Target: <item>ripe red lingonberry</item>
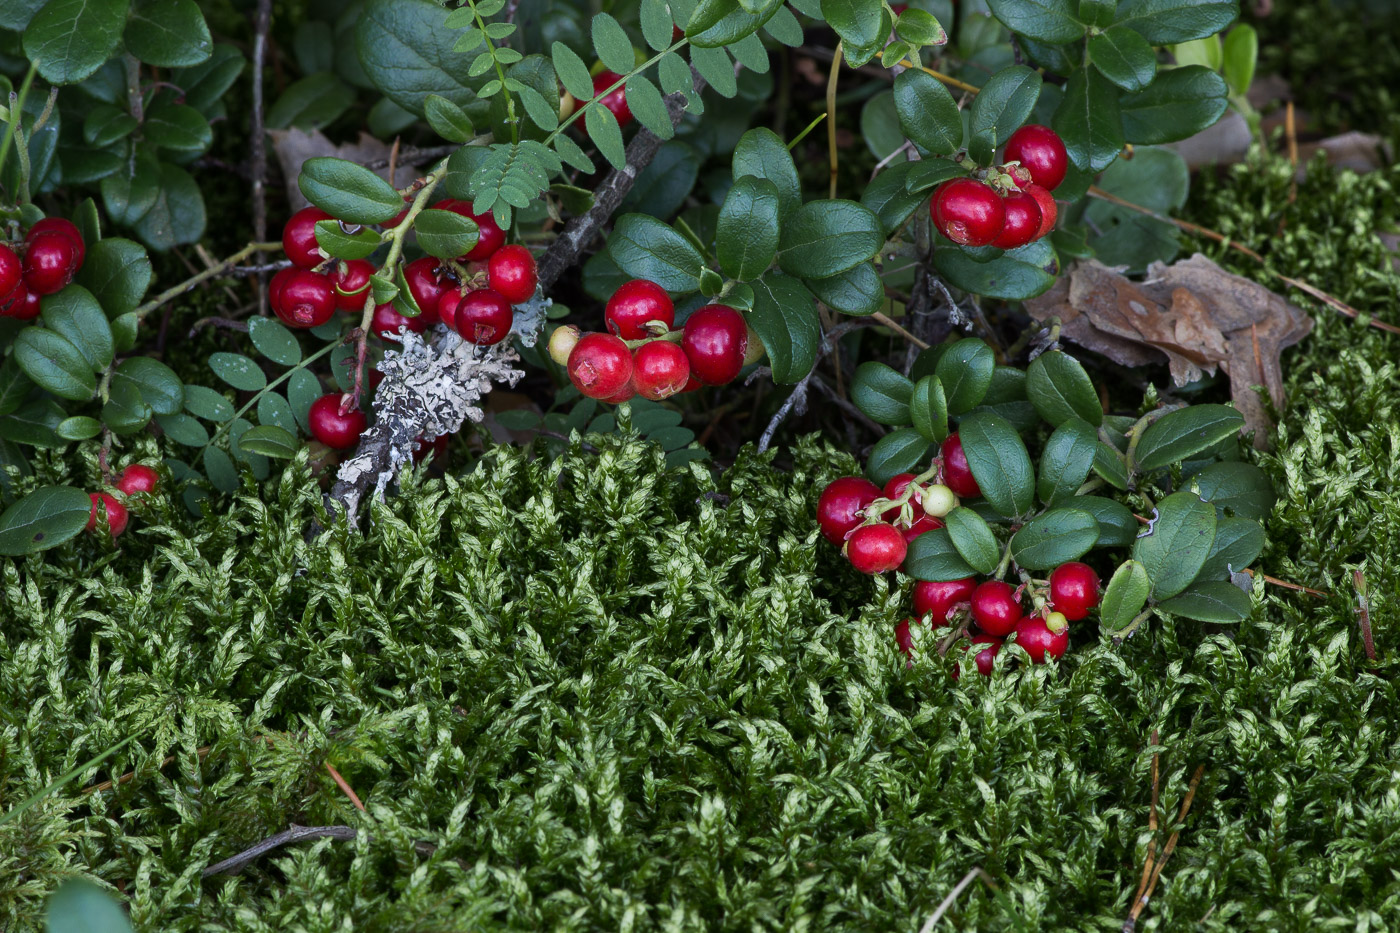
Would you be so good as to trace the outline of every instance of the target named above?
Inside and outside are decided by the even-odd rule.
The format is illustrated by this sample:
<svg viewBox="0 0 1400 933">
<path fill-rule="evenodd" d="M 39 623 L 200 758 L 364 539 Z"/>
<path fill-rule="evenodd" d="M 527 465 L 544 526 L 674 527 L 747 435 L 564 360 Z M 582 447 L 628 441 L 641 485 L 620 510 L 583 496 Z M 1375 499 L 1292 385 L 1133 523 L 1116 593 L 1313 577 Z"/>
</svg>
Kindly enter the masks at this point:
<svg viewBox="0 0 1400 933">
<path fill-rule="evenodd" d="M 822 535 L 831 543 L 840 546 L 845 540 L 848 534 L 865 520 L 864 510 L 877 498 L 881 496 L 881 488 L 863 477 L 848 476 L 839 478 L 828 484 L 819 497 L 816 510 L 817 519 Z"/>
<path fill-rule="evenodd" d="M 612 334 L 591 333 L 581 337 L 570 352 L 566 368 L 571 382 L 587 397 L 608 400 L 630 386 L 633 369 L 632 355 L 625 342 Z"/>
<path fill-rule="evenodd" d="M 1037 238 L 1043 220 L 1038 201 L 1028 193 L 1021 191 L 1012 191 L 1004 196 L 1005 222 L 1002 233 L 993 241 L 993 246 L 1008 250 L 1015 249 L 1028 244 Z"/>
<path fill-rule="evenodd" d="M 906 527 L 898 525 L 907 542 L 912 544 L 914 539 L 927 532 L 939 529 L 944 527 L 944 522 L 919 513 L 916 518 Z"/>
<path fill-rule="evenodd" d="M 33 224 L 26 233 L 26 240 L 31 240 L 41 234 L 48 232 L 57 232 L 62 234 L 71 242 L 75 249 L 76 261 L 76 266 L 80 268 L 85 258 L 85 243 L 79 228 L 72 222 L 62 217 L 47 217 L 41 219 Z"/>
<path fill-rule="evenodd" d="M 620 127 L 626 127 L 632 120 L 632 114 L 625 93 L 625 85 L 599 98 L 602 106 L 612 113 Z M 600 93 L 620 80 L 621 76 L 614 72 L 605 70 L 597 74 L 593 79 L 592 84 L 595 98 Z"/>
<path fill-rule="evenodd" d="M 1017 623 L 1015 631 L 1015 643 L 1024 649 L 1036 664 L 1046 663 L 1047 658 L 1058 660 L 1063 656 L 1068 646 L 1068 625 L 1060 613 L 1051 613 L 1049 619 L 1038 615 L 1024 618 Z"/>
<path fill-rule="evenodd" d="M 511 303 L 492 288 L 470 290 L 457 304 L 454 312 L 453 325 L 466 342 L 481 345 L 490 345 L 500 342 L 509 334 L 514 318 Z"/>
<path fill-rule="evenodd" d="M 478 226 L 478 237 L 476 245 L 458 260 L 464 262 L 470 262 L 486 260 L 500 249 L 505 243 L 505 234 L 490 211 L 479 215 L 473 211 L 471 202 L 457 199 L 445 199 L 432 205 L 434 209 L 448 210 L 459 214 L 472 220 Z"/>
<path fill-rule="evenodd" d="M 931 615 L 932 625 L 937 628 L 951 622 L 955 608 L 962 604 L 969 604 L 976 586 L 975 580 L 971 577 L 952 581 L 920 581 L 915 584 L 913 595 L 913 608 L 916 615 L 920 617 Z"/>
<path fill-rule="evenodd" d="M 37 317 L 41 311 L 40 296 L 21 283 L 11 293 L 7 299 L 0 299 L 0 317 L 8 317 L 20 320 L 31 320 Z"/>
<path fill-rule="evenodd" d="M 1058 209 L 1055 199 L 1048 189 L 1036 184 L 1031 184 L 1025 187 L 1024 191 L 1035 200 L 1041 212 L 1041 224 L 1037 232 L 1035 239 L 1043 237 L 1053 231 L 1057 220 Z"/>
<path fill-rule="evenodd" d="M 305 269 L 296 269 L 275 292 L 276 299 L 273 303 L 273 311 L 284 323 L 293 328 L 313 328 L 325 323 L 333 316 L 336 306 L 336 298 L 333 286 L 328 276 Z"/>
<path fill-rule="evenodd" d="M 126 507 L 114 497 L 106 493 L 90 493 L 91 506 L 90 517 L 86 526 L 86 531 L 93 532 L 97 530 L 98 522 L 99 502 L 105 511 L 111 537 L 115 539 L 126 529 L 129 519 L 129 513 Z"/>
<path fill-rule="evenodd" d="M 915 474 L 906 472 L 897 474 L 887 481 L 882 492 L 884 498 L 897 501 L 914 482 Z M 912 512 L 914 516 L 920 516 L 922 509 L 922 486 L 917 486 L 910 496 L 909 501 L 913 507 Z M 885 521 L 894 522 L 899 516 L 901 509 L 897 507 L 892 507 L 883 513 L 882 517 Z"/>
<path fill-rule="evenodd" d="M 502 247 L 488 259 L 488 286 L 504 297 L 513 305 L 520 304 L 533 297 L 538 283 L 536 262 L 529 250 L 524 245 L 513 244 Z"/>
<path fill-rule="evenodd" d="M 1062 139 L 1053 129 L 1042 125 L 1030 124 L 1018 129 L 1008 138 L 1003 157 L 1005 162 L 1018 162 L 1029 172 L 1033 182 L 1052 191 L 1064 180 L 1068 165 L 1068 155 Z"/>
<path fill-rule="evenodd" d="M 1051 607 L 1063 615 L 1070 621 L 1082 620 L 1100 601 L 1100 582 L 1097 573 L 1085 563 L 1075 561 L 1062 564 L 1053 571 L 1049 578 Z"/>
<path fill-rule="evenodd" d="M 907 553 L 907 542 L 897 528 L 885 523 L 858 526 L 847 539 L 844 550 L 847 557 L 855 568 L 862 573 L 874 574 L 895 570 L 902 564 Z"/>
<path fill-rule="evenodd" d="M 975 650 L 974 663 L 979 674 L 989 676 L 993 673 L 995 656 L 999 653 L 1003 643 L 1001 638 L 980 633 L 972 637 L 970 643 L 964 646 L 964 650 Z M 955 669 L 955 680 L 959 671 Z"/>
<path fill-rule="evenodd" d="M 374 271 L 374 265 L 364 260 L 350 260 L 337 263 L 329 275 L 335 294 L 336 307 L 344 311 L 359 311 L 364 306 L 370 278 Z"/>
<path fill-rule="evenodd" d="M 662 332 L 671 330 L 674 324 L 674 304 L 665 290 L 650 281 L 638 279 L 626 282 L 615 291 L 607 303 L 604 316 L 607 329 L 624 340 L 633 340 L 653 336 L 647 325 L 652 322 L 659 322 Z"/>
<path fill-rule="evenodd" d="M 742 369 L 748 342 L 748 328 L 742 315 L 734 309 L 723 305 L 709 305 L 695 310 L 687 320 L 683 332 L 682 347 L 690 361 L 692 371 L 702 383 L 709 385 L 721 385 L 732 381 Z"/>
<path fill-rule="evenodd" d="M 897 623 L 895 631 L 896 643 L 909 660 L 907 665 L 912 666 L 913 660 L 913 639 L 911 631 L 911 619 L 906 618 Z"/>
<path fill-rule="evenodd" d="M 129 496 L 139 493 L 153 493 L 157 486 L 159 479 L 157 472 L 151 467 L 140 464 L 132 464 L 126 468 L 115 483 L 116 488 L 124 494 Z"/>
<path fill-rule="evenodd" d="M 450 439 L 449 435 L 443 434 L 429 441 L 420 436 L 414 440 L 411 454 L 414 464 L 420 464 L 431 454 L 438 461 L 442 461 L 446 455 Z"/>
<path fill-rule="evenodd" d="M 315 235 L 315 226 L 318 221 L 331 220 L 332 216 L 317 207 L 306 207 L 293 214 L 286 222 L 282 236 L 282 241 L 285 254 L 295 265 L 305 268 L 311 268 L 323 262 L 327 258 L 321 250 Z"/>
<path fill-rule="evenodd" d="M 3 303 L 20 284 L 22 275 L 22 263 L 16 253 L 6 245 L 0 244 L 0 303 Z"/>
<path fill-rule="evenodd" d="M 630 381 L 614 395 L 602 400 L 609 404 L 621 404 L 630 400 L 637 395 L 636 389 Z"/>
<path fill-rule="evenodd" d="M 638 347 L 633 355 L 634 369 L 632 383 L 638 394 L 654 401 L 662 400 L 683 390 L 690 377 L 690 365 L 688 357 L 678 344 L 663 340 L 655 340 Z"/>
<path fill-rule="evenodd" d="M 994 636 L 1003 637 L 1014 631 L 1023 614 L 1013 588 L 1005 582 L 997 580 L 988 580 L 978 585 L 970 599 L 973 619 L 983 631 Z"/>
<path fill-rule="evenodd" d="M 958 434 L 953 433 L 946 438 L 941 447 L 943 462 L 943 482 L 957 497 L 964 498 L 979 496 L 981 491 L 972 473 Z"/>
<path fill-rule="evenodd" d="M 371 321 L 371 330 L 382 338 L 392 335 L 399 336 L 401 326 L 415 333 L 421 333 L 427 328 L 427 323 L 421 314 L 415 317 L 406 317 L 395 310 L 390 302 L 375 306 Z"/>
<path fill-rule="evenodd" d="M 367 426 L 366 414 L 358 408 L 351 408 L 342 415 L 340 408 L 345 395 L 334 393 L 322 396 L 311 405 L 308 416 L 310 432 L 314 438 L 332 449 L 343 450 L 355 447 Z"/>
<path fill-rule="evenodd" d="M 456 330 L 456 310 L 465 294 L 455 289 L 443 291 L 437 302 L 436 313 L 438 320 L 446 325 L 449 329 Z"/>
<path fill-rule="evenodd" d="M 970 177 L 961 177 L 944 182 L 935 191 L 930 203 L 930 215 L 935 226 L 941 234 L 959 245 L 978 247 L 992 244 L 1002 232 L 1005 224 L 1005 209 L 1002 199 L 992 187 L 981 181 Z"/>
<path fill-rule="evenodd" d="M 420 310 L 420 316 L 424 317 L 424 328 L 431 326 L 439 321 L 438 309 L 441 296 L 452 288 L 452 282 L 437 272 L 441 261 L 432 257 L 424 257 L 406 264 L 403 268 L 403 276 L 411 296 Z"/>
<path fill-rule="evenodd" d="M 27 239 L 27 245 L 22 265 L 22 279 L 28 290 L 41 296 L 51 295 L 59 291 L 71 282 L 78 268 L 78 250 L 73 240 L 60 231 L 50 230 Z"/>
</svg>

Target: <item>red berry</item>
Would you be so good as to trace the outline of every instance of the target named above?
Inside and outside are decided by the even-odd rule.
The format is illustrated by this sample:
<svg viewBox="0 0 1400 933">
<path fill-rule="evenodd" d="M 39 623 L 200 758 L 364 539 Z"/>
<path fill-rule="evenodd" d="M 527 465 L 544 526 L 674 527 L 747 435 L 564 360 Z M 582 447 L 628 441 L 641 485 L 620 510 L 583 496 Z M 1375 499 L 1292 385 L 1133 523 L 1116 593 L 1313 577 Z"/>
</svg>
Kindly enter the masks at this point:
<svg viewBox="0 0 1400 933">
<path fill-rule="evenodd" d="M 913 652 L 913 640 L 911 630 L 911 620 L 907 618 L 897 623 L 895 631 L 896 642 L 901 651 L 909 658 L 909 665 L 912 666 Z"/>
<path fill-rule="evenodd" d="M 629 383 L 612 396 L 602 400 L 609 404 L 620 404 L 629 401 L 637 395 L 636 389 L 629 380 Z"/>
<path fill-rule="evenodd" d="M 858 571 L 868 574 L 876 574 L 897 569 L 903 561 L 907 552 L 907 544 L 902 534 L 892 525 L 880 523 L 860 526 L 851 533 L 845 545 L 846 556 Z"/>
<path fill-rule="evenodd" d="M 1069 622 L 1081 620 L 1100 602 L 1100 583 L 1097 573 L 1089 566 L 1081 562 L 1067 562 L 1056 568 L 1049 577 L 1051 606 L 1056 611 L 1063 614 Z"/>
<path fill-rule="evenodd" d="M 1021 619 L 1016 625 L 1015 643 L 1024 649 L 1036 664 L 1046 663 L 1047 656 L 1057 660 L 1063 656 L 1068 646 L 1068 627 L 1064 626 L 1053 632 L 1044 617 L 1033 616 Z"/>
<path fill-rule="evenodd" d="M 678 344 L 663 340 L 656 340 L 642 345 L 633 354 L 634 369 L 632 383 L 638 394 L 648 399 L 660 401 L 683 390 L 690 378 L 690 362 L 684 351 Z"/>
<path fill-rule="evenodd" d="M 440 296 L 452 287 L 452 283 L 437 273 L 441 261 L 431 257 L 424 257 L 406 264 L 403 268 L 403 275 L 410 294 L 420 310 L 420 314 L 424 319 L 424 328 L 437 323 L 439 319 L 438 312 Z"/>
<path fill-rule="evenodd" d="M 273 311 L 284 323 L 293 328 L 313 328 L 325 323 L 333 316 L 336 306 L 336 298 L 333 286 L 328 276 L 305 269 L 296 269 L 275 291 L 275 298 L 272 302 Z"/>
<path fill-rule="evenodd" d="M 268 299 L 271 306 L 275 309 L 280 301 L 280 296 L 285 284 L 301 270 L 297 267 L 293 266 L 278 271 L 272 276 L 268 286 Z"/>
<path fill-rule="evenodd" d="M 976 247 L 990 245 L 1001 233 L 1005 223 L 1005 209 L 1001 198 L 992 187 L 968 176 L 946 181 L 937 188 L 930 203 L 931 218 L 940 233 L 957 244 Z"/>
<path fill-rule="evenodd" d="M 105 511 L 111 537 L 115 539 L 127 528 L 129 513 L 126 507 L 115 498 L 107 493 L 90 493 L 91 507 L 90 517 L 85 529 L 90 532 L 96 531 L 98 524 L 98 509 L 100 501 Z"/>
<path fill-rule="evenodd" d="M 479 261 L 487 259 L 500 249 L 505 244 L 505 233 L 497 224 L 490 211 L 479 215 L 473 212 L 471 202 L 455 199 L 446 199 L 431 205 L 436 209 L 453 211 L 474 221 L 478 228 L 478 239 L 476 245 L 458 260 L 460 261 Z"/>
<path fill-rule="evenodd" d="M 976 650 L 974 657 L 974 663 L 980 675 L 989 676 L 994 672 L 994 660 L 1002 645 L 1002 639 L 994 636 L 979 633 L 972 637 L 970 643 L 964 645 L 964 650 L 970 650 L 979 645 L 986 646 Z M 959 673 L 955 667 L 954 672 L 955 680 Z"/>
<path fill-rule="evenodd" d="M 57 232 L 63 234 L 74 245 L 76 252 L 76 267 L 80 269 L 85 258 L 85 244 L 80 231 L 76 225 L 67 219 L 56 217 L 47 217 L 38 221 L 29 228 L 26 234 L 26 240 L 31 240 L 44 232 Z"/>
<path fill-rule="evenodd" d="M 1021 191 L 1012 191 L 1002 199 L 1005 212 L 1005 222 L 1002 233 L 993 242 L 993 246 L 1008 250 L 1027 245 L 1038 237 L 1043 220 L 1038 201 L 1029 193 Z"/>
<path fill-rule="evenodd" d="M 5 245 L 0 244 L 0 304 L 9 298 L 21 282 L 21 261 L 14 251 Z"/>
<path fill-rule="evenodd" d="M 625 95 L 625 85 L 603 96 L 600 100 L 602 105 L 612 113 L 620 127 L 626 127 L 632 120 L 632 114 Z M 621 76 L 611 71 L 601 71 L 593 79 L 593 89 L 595 98 L 602 91 L 619 81 Z"/>
<path fill-rule="evenodd" d="M 570 352 L 566 368 L 571 381 L 583 395 L 597 399 L 610 399 L 629 386 L 633 370 L 632 355 L 624 341 L 612 334 L 590 333 L 581 337 Z"/>
<path fill-rule="evenodd" d="M 617 289 L 607 303 L 605 310 L 605 322 L 608 330 L 625 340 L 633 340 L 653 336 L 646 324 L 654 321 L 664 325 L 664 330 L 670 331 L 674 324 L 674 306 L 670 297 L 664 289 L 652 282 L 638 279 L 627 282 Z"/>
<path fill-rule="evenodd" d="M 338 262 L 329 274 L 335 295 L 336 306 L 342 311 L 357 311 L 363 309 L 370 278 L 374 271 L 374 265 L 364 260 L 351 260 Z"/>
<path fill-rule="evenodd" d="M 916 474 L 906 472 L 894 475 L 885 485 L 882 494 L 885 499 L 898 500 L 913 482 Z M 913 505 L 916 517 L 921 511 L 921 500 L 922 486 L 918 486 L 910 497 L 909 502 Z M 884 512 L 882 516 L 883 520 L 893 523 L 899 517 L 900 508 L 892 507 Z"/>
<path fill-rule="evenodd" d="M 906 528 L 900 528 L 907 542 L 912 543 L 914 539 L 923 534 L 944 527 L 943 522 L 939 520 L 926 515 L 918 515 L 912 523 Z"/>
<path fill-rule="evenodd" d="M 509 301 L 491 288 L 469 291 L 455 306 L 453 325 L 466 342 L 481 345 L 490 345 L 501 342 L 509 333 L 514 319 L 512 307 Z"/>
<path fill-rule="evenodd" d="M 20 320 L 31 320 L 37 317 L 41 311 L 40 295 L 31 291 L 21 282 L 10 294 L 8 298 L 0 299 L 0 317 L 8 317 Z"/>
<path fill-rule="evenodd" d="M 295 265 L 305 268 L 311 268 L 323 262 L 326 258 L 321 251 L 315 235 L 315 224 L 319 221 L 334 219 L 327 212 L 315 207 L 307 207 L 298 211 L 289 218 L 284 227 L 282 238 L 283 248 L 287 256 Z"/>
<path fill-rule="evenodd" d="M 978 585 L 971 597 L 971 607 L 973 619 L 983 631 L 994 636 L 1003 637 L 1014 631 L 1023 614 L 1012 587 L 1003 581 L 989 580 Z"/>
<path fill-rule="evenodd" d="M 891 12 L 897 17 L 903 14 L 908 8 L 908 4 L 891 4 Z"/>
<path fill-rule="evenodd" d="M 538 283 L 536 260 L 525 246 L 513 244 L 502 247 L 488 259 L 488 286 L 504 297 L 513 305 L 522 303 L 533 297 Z"/>
<path fill-rule="evenodd" d="M 443 291 L 438 300 L 436 311 L 438 319 L 450 329 L 456 331 L 456 310 L 463 297 L 462 293 L 454 289 Z"/>
<path fill-rule="evenodd" d="M 732 381 L 740 372 L 747 349 L 748 333 L 747 325 L 739 312 L 724 305 L 708 305 L 694 311 L 685 323 L 682 345 L 694 373 L 701 382 L 708 385 L 721 385 Z"/>
<path fill-rule="evenodd" d="M 310 432 L 315 439 L 333 449 L 343 450 L 355 447 L 367 426 L 367 418 L 363 411 L 353 408 L 342 414 L 340 409 L 344 395 L 333 393 L 321 397 L 312 404 L 308 417 Z"/>
<path fill-rule="evenodd" d="M 933 627 L 939 627 L 947 624 L 951 621 L 955 606 L 970 603 L 976 585 L 972 577 L 959 580 L 942 582 L 920 581 L 916 583 L 913 593 L 913 608 L 916 615 L 920 617 L 931 614 Z"/>
<path fill-rule="evenodd" d="M 383 338 L 390 335 L 399 336 L 401 326 L 415 333 L 421 333 L 426 329 L 427 324 L 422 315 L 410 318 L 402 315 L 394 309 L 390 302 L 376 306 L 374 310 L 371 322 L 371 330 Z"/>
<path fill-rule="evenodd" d="M 118 479 L 115 485 L 118 490 L 128 496 L 140 493 L 153 493 L 157 486 L 159 477 L 156 471 L 147 465 L 134 464 L 127 467 Z"/>
<path fill-rule="evenodd" d="M 672 40 L 673 44 L 677 42 L 684 37 L 685 34 L 683 29 L 677 25 L 673 25 Z"/>
<path fill-rule="evenodd" d="M 943 483 L 959 498 L 977 497 L 981 494 L 980 488 L 972 474 L 958 435 L 954 433 L 948 436 L 943 443 L 941 449 L 943 460 Z"/>
<path fill-rule="evenodd" d="M 1041 212 L 1041 224 L 1034 239 L 1042 238 L 1052 231 L 1056 225 L 1058 209 L 1055 199 L 1048 189 L 1036 184 L 1030 184 L 1025 187 L 1025 193 L 1034 198 Z"/>
<path fill-rule="evenodd" d="M 822 535 L 831 543 L 839 546 L 844 542 L 848 534 L 864 521 L 864 509 L 882 494 L 880 488 L 865 478 L 850 476 L 836 479 L 823 490 L 817 504 L 817 519 Z"/>
<path fill-rule="evenodd" d="M 411 453 L 414 464 L 420 464 L 432 453 L 435 460 L 442 461 L 446 455 L 450 439 L 450 435 L 442 434 L 430 441 L 425 440 L 422 436 L 415 439 Z"/>
<path fill-rule="evenodd" d="M 1007 162 L 1019 162 L 1029 172 L 1033 182 L 1052 191 L 1063 181 L 1068 168 L 1068 156 L 1063 142 L 1057 133 L 1050 128 L 1042 125 L 1031 124 L 1022 127 L 1011 134 L 1005 147 L 1003 159 Z"/>
<path fill-rule="evenodd" d="M 27 239 L 27 246 L 22 265 L 22 279 L 28 290 L 42 296 L 50 295 L 59 291 L 71 282 L 78 268 L 78 249 L 73 240 L 61 231 L 49 230 Z"/>
<path fill-rule="evenodd" d="M 390 229 L 395 228 L 400 225 L 407 216 L 413 199 L 413 195 L 405 195 L 403 199 L 406 205 L 393 219 L 383 222 L 380 226 Z"/>
</svg>

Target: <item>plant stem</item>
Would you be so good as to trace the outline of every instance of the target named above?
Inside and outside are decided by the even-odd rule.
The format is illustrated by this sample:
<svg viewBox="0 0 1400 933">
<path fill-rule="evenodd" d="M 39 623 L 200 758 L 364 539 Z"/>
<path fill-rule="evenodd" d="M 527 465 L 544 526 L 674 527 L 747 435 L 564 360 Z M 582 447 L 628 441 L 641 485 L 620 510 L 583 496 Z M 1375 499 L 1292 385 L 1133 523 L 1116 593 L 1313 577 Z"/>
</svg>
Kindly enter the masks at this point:
<svg viewBox="0 0 1400 933">
<path fill-rule="evenodd" d="M 826 98 L 827 114 L 835 113 L 835 101 L 843 49 L 843 41 L 838 41 L 833 57 L 826 90 Z M 838 157 L 834 119 L 827 122 L 829 165 L 830 197 L 835 199 L 837 191 Z"/>
<path fill-rule="evenodd" d="M 138 307 L 132 312 L 140 319 L 153 310 L 176 297 L 189 291 L 203 282 L 216 277 L 237 266 L 255 252 L 270 252 L 282 249 L 282 242 L 253 242 L 213 266 L 170 288 Z"/>
<path fill-rule="evenodd" d="M 10 115 L 3 140 L 0 140 L 0 170 L 3 170 L 10 144 L 15 135 L 23 113 L 23 105 L 37 73 L 38 61 L 31 63 L 17 95 L 12 91 L 9 97 L 10 109 Z"/>
<path fill-rule="evenodd" d="M 336 341 L 327 345 L 310 356 L 305 358 L 254 394 L 230 419 L 222 424 L 206 444 L 201 448 L 201 452 L 216 443 L 231 427 L 243 415 L 267 393 L 288 379 L 294 372 L 303 369 L 340 346 L 343 341 Z"/>
<path fill-rule="evenodd" d="M 787 148 L 790 152 L 824 119 L 828 118 L 828 112 L 822 112 L 801 131 L 797 135 L 793 140 L 788 143 Z"/>
<path fill-rule="evenodd" d="M 897 63 L 901 66 L 909 68 L 916 68 L 926 73 L 947 85 L 974 95 L 979 93 L 980 89 L 975 86 L 945 74 L 915 63 L 906 58 Z"/>
<path fill-rule="evenodd" d="M 482 32 L 487 54 L 491 55 L 493 65 L 498 79 L 501 84 L 501 92 L 505 95 L 507 103 L 507 121 L 510 127 L 512 143 L 519 143 L 519 122 L 515 111 L 514 98 L 506 84 L 506 76 L 504 70 L 495 53 L 495 46 L 487 31 L 487 25 L 477 9 L 476 4 L 471 3 L 472 13 L 478 27 Z"/>
</svg>

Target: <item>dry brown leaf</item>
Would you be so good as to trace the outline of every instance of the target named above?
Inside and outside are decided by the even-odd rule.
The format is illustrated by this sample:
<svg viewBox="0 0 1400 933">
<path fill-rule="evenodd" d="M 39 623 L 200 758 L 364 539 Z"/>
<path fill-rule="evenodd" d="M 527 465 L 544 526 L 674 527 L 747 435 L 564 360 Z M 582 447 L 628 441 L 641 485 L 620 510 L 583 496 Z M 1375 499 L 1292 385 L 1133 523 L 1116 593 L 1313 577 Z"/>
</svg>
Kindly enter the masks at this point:
<svg viewBox="0 0 1400 933">
<path fill-rule="evenodd" d="M 1063 339 L 1104 355 L 1124 366 L 1167 362 L 1175 385 L 1182 386 L 1222 369 L 1231 379 L 1232 396 L 1259 448 L 1267 446 L 1271 423 L 1254 387 L 1264 385 L 1276 406 L 1283 404 L 1283 382 L 1279 359 L 1283 349 L 1297 343 L 1311 330 L 1312 322 L 1301 310 L 1257 283 L 1228 273 L 1200 253 L 1172 265 L 1154 263 L 1140 284 L 1094 260 L 1075 264 L 1048 293 L 1025 304 L 1029 313 L 1040 322 L 1058 316 Z"/>
</svg>

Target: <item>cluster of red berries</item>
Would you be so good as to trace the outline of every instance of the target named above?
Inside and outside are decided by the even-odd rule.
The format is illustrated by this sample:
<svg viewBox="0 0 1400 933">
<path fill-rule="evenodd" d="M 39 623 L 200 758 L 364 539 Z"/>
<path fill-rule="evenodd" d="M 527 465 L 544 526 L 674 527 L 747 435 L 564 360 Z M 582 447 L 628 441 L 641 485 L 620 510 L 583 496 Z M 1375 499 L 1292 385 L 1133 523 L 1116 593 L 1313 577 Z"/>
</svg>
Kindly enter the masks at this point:
<svg viewBox="0 0 1400 933">
<path fill-rule="evenodd" d="M 430 205 L 435 209 L 455 212 L 474 221 L 479 230 L 477 245 L 452 263 L 425 256 L 403 266 L 404 280 L 421 313 L 413 318 L 400 315 L 389 302 L 374 307 L 371 328 L 382 337 L 406 328 L 420 333 L 440 320 L 469 342 L 485 345 L 497 343 L 507 337 L 513 321 L 512 306 L 532 298 L 538 282 L 535 258 L 524 245 L 505 245 L 505 232 L 497 225 L 490 213 L 475 215 L 469 202 L 448 198 Z M 286 325 L 306 329 L 326 323 L 337 309 L 356 312 L 363 307 L 374 266 L 366 260 L 331 260 L 320 248 L 315 235 L 316 222 L 334 219 L 318 208 L 307 207 L 294 214 L 283 228 L 283 248 L 293 266 L 278 272 L 270 282 L 269 295 L 273 310 Z M 384 225 L 391 228 L 401 222 L 407 211 Z"/>
<path fill-rule="evenodd" d="M 85 530 L 92 532 L 97 530 L 100 506 L 105 514 L 110 534 L 114 538 L 122 534 L 128 525 L 130 516 L 125 500 L 136 495 L 155 493 L 159 478 L 157 472 L 149 466 L 134 464 L 126 468 L 114 484 L 115 489 L 121 494 L 121 499 L 106 492 L 90 492 L 91 512 Z"/>
<path fill-rule="evenodd" d="M 912 473 L 902 473 L 891 478 L 882 489 L 863 477 L 843 477 L 830 483 L 820 496 L 817 507 L 818 524 L 827 540 L 841 548 L 856 569 L 868 574 L 887 572 L 903 567 L 909 544 L 922 533 L 943 527 L 942 518 L 958 504 L 958 499 L 980 496 L 980 490 L 971 472 L 958 435 L 954 432 L 945 439 L 935 464 L 940 483 L 923 486 Z"/>
<path fill-rule="evenodd" d="M 991 246 L 1008 250 L 1024 246 L 1049 234 L 1057 221 L 1057 205 L 1051 192 L 1064 180 L 1068 164 L 1067 151 L 1060 137 L 1049 127 L 1031 124 L 1016 130 L 1006 142 L 1001 169 L 989 171 L 987 180 L 966 176 L 946 181 L 936 189 L 930 203 L 930 217 L 941 234 L 959 245 L 976 247 Z"/>
<path fill-rule="evenodd" d="M 18 253 L 8 245 L 0 243 L 0 316 L 30 321 L 40 314 L 40 297 L 56 293 L 68 285 L 82 266 L 85 256 L 85 243 L 76 225 L 63 218 L 43 218 L 28 229 Z"/>
<path fill-rule="evenodd" d="M 665 290 L 648 280 L 632 280 L 619 287 L 606 304 L 605 315 L 606 333 L 581 334 L 576 326 L 557 327 L 548 344 L 551 357 L 566 368 L 569 378 L 584 396 L 618 404 L 638 395 L 656 401 L 706 385 L 715 386 L 731 382 L 749 360 L 750 349 L 761 349 L 761 342 L 750 338 L 748 325 L 740 312 L 725 305 L 708 305 L 693 311 L 680 331 L 673 330 L 675 316 L 673 302 Z"/>
<path fill-rule="evenodd" d="M 995 657 L 1009 636 L 1039 665 L 1062 657 L 1068 648 L 1069 622 L 1083 620 L 1100 602 L 1100 581 L 1094 569 L 1080 562 L 1067 562 L 1054 569 L 1043 587 L 1029 583 L 1016 588 L 1001 580 L 986 580 L 979 583 L 972 578 L 942 582 L 919 581 L 912 592 L 915 617 L 898 622 L 895 633 L 897 645 L 912 662 L 913 650 L 912 624 L 926 624 L 934 630 L 959 624 L 971 638 L 964 650 L 976 650 L 974 661 L 980 674 L 990 675 Z M 1032 588 L 1035 608 L 1029 616 L 1023 610 L 1021 599 Z"/>
</svg>

